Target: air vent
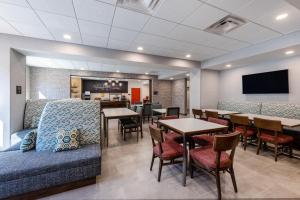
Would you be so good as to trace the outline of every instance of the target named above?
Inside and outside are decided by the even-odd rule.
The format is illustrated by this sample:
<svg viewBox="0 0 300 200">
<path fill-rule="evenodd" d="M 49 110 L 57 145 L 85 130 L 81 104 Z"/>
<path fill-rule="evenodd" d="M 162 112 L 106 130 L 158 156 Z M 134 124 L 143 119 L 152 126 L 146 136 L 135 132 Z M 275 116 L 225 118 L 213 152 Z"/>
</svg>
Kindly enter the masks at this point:
<svg viewBox="0 0 300 200">
<path fill-rule="evenodd" d="M 206 31 L 209 32 L 221 35 L 225 34 L 241 26 L 246 23 L 246 21 L 240 18 L 233 16 L 228 15 L 228 16 L 225 17 L 207 28 Z"/>
<path fill-rule="evenodd" d="M 140 12 L 146 13 L 147 14 L 151 14 L 155 9 L 158 5 L 160 1 L 161 0 L 118 0 L 117 2 L 118 6 L 133 10 Z"/>
</svg>

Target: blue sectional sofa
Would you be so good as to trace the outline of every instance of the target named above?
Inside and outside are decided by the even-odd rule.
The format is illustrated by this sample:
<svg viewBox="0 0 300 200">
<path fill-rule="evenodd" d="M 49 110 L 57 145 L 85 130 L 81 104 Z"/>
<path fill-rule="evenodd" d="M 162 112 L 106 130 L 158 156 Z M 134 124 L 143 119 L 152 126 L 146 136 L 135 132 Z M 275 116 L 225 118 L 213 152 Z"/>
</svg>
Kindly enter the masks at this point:
<svg viewBox="0 0 300 200">
<path fill-rule="evenodd" d="M 96 180 L 96 176 L 100 175 L 101 171 L 100 123 L 100 103 L 89 101 L 67 100 L 58 100 L 54 101 L 49 101 L 42 106 L 30 106 L 26 105 L 25 115 L 24 122 L 31 119 L 35 116 L 38 121 L 38 141 L 41 141 L 39 148 L 26 152 L 19 151 L 20 142 L 27 132 L 35 128 L 28 125 L 33 123 L 26 122 L 26 129 L 12 135 L 13 145 L 8 149 L 0 153 L 0 199 L 10 198 L 17 199 L 21 198 L 34 199 L 40 197 L 94 183 Z M 52 141 L 55 136 L 56 132 L 60 128 L 75 128 L 82 132 L 82 147 L 76 150 L 58 152 L 54 153 L 51 146 L 43 146 L 44 142 Z M 39 111 L 35 112 L 30 109 L 42 109 L 42 112 Z M 34 104 L 34 101 L 30 101 L 29 104 Z"/>
</svg>

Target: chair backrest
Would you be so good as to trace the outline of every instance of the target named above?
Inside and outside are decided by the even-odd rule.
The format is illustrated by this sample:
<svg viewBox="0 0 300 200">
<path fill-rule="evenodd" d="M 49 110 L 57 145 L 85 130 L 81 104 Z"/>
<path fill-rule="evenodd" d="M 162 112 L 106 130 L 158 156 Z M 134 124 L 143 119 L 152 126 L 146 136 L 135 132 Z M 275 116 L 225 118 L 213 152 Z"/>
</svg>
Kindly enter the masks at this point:
<svg viewBox="0 0 300 200">
<path fill-rule="evenodd" d="M 217 124 L 227 126 L 229 125 L 229 121 L 222 119 L 210 117 L 208 117 L 208 122 L 216 123 Z M 222 133 L 226 134 L 228 132 L 228 128 L 225 128 L 223 132 L 219 132 Z"/>
<path fill-rule="evenodd" d="M 178 116 L 174 115 L 170 115 L 172 116 L 165 116 L 160 119 L 164 120 L 177 119 L 178 119 Z"/>
<path fill-rule="evenodd" d="M 168 106 L 166 115 L 169 116 L 173 116 L 176 115 L 179 119 L 179 115 L 180 109 L 179 107 L 169 107 Z"/>
<path fill-rule="evenodd" d="M 234 158 L 236 146 L 237 146 L 239 142 L 239 138 L 240 134 L 239 132 L 234 132 L 229 134 L 223 135 L 218 135 L 214 136 L 213 149 L 217 152 L 216 159 L 217 168 L 221 167 L 220 166 L 221 154 L 222 152 L 231 150 L 230 155 L 230 159 L 232 163 Z"/>
<path fill-rule="evenodd" d="M 230 119 L 233 124 L 236 125 L 240 125 L 249 126 L 249 120 L 248 116 L 231 115 L 230 115 Z"/>
<path fill-rule="evenodd" d="M 143 114 L 146 115 L 151 115 L 152 113 L 152 105 L 147 103 L 148 104 L 144 104 L 143 107 Z"/>
<path fill-rule="evenodd" d="M 202 109 L 192 109 L 192 112 L 194 116 L 194 118 L 201 118 L 203 114 Z"/>
<path fill-rule="evenodd" d="M 152 144 L 154 148 L 157 144 L 159 147 L 159 152 L 162 153 L 163 153 L 163 152 L 162 146 L 163 140 L 162 130 L 159 128 L 153 125 L 149 125 L 149 127 L 152 143 Z"/>
<path fill-rule="evenodd" d="M 254 124 L 258 129 L 260 133 L 260 131 L 261 129 L 266 130 L 277 132 L 282 132 L 282 126 L 281 121 L 273 120 L 264 119 L 260 118 L 254 118 Z"/>
<path fill-rule="evenodd" d="M 207 118 L 211 117 L 214 118 L 218 118 L 218 112 L 209 111 L 205 111 L 205 114 Z"/>
</svg>

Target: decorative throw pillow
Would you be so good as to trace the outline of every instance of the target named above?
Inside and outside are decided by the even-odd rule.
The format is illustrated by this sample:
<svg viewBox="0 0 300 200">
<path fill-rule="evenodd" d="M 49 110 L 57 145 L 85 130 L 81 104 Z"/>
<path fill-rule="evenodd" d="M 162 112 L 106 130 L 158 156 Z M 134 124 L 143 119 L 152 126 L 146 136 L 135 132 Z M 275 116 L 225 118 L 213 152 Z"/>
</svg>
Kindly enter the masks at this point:
<svg viewBox="0 0 300 200">
<path fill-rule="evenodd" d="M 39 117 L 34 116 L 33 118 L 32 116 L 31 128 L 37 128 L 39 123 Z"/>
<path fill-rule="evenodd" d="M 59 130 L 56 136 L 56 140 L 55 143 L 56 143 L 55 147 L 54 152 L 58 152 L 62 151 L 73 150 L 80 148 L 80 135 L 78 130 L 76 129 L 69 130 L 59 129 Z"/>
<path fill-rule="evenodd" d="M 36 144 L 37 133 L 36 130 L 34 130 L 26 134 L 22 141 L 20 146 L 20 150 L 24 151 L 22 152 L 28 151 L 35 148 Z"/>
</svg>

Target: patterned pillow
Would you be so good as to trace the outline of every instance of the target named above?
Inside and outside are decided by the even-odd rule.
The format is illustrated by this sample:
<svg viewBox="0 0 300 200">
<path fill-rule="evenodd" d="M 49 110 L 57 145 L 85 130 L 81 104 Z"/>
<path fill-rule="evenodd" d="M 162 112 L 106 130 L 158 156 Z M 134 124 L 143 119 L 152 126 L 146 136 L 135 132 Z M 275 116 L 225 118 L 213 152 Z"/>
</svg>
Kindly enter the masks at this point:
<svg viewBox="0 0 300 200">
<path fill-rule="evenodd" d="M 35 148 L 36 142 L 37 134 L 36 130 L 34 130 L 26 134 L 22 141 L 20 146 L 20 150 L 24 151 L 22 152 L 28 151 Z"/>
<path fill-rule="evenodd" d="M 78 130 L 76 129 L 69 130 L 59 129 L 59 130 L 56 136 L 56 140 L 55 143 L 56 143 L 55 147 L 54 152 L 58 152 L 62 151 L 73 150 L 80 148 L 80 135 Z"/>
<path fill-rule="evenodd" d="M 31 127 L 32 128 L 37 128 L 39 123 L 39 117 L 35 116 L 33 118 L 32 116 Z"/>
</svg>

